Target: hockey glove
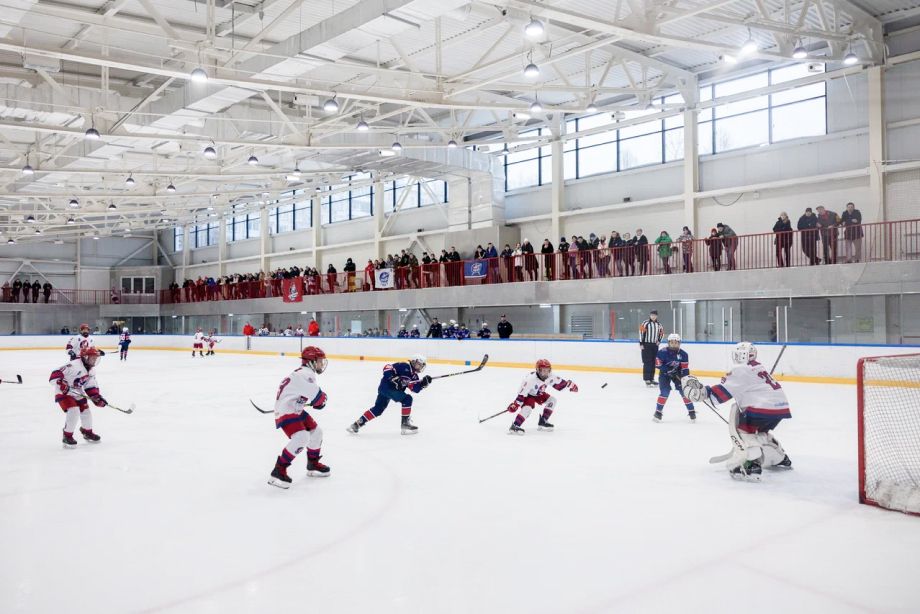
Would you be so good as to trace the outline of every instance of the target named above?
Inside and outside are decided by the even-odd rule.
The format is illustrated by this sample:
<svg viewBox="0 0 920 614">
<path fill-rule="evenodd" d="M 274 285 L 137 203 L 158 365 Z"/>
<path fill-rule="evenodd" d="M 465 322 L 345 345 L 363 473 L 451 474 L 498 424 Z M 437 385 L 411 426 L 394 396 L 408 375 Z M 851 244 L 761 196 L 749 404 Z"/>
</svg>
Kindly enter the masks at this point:
<svg viewBox="0 0 920 614">
<path fill-rule="evenodd" d="M 98 351 L 100 356 L 105 356 L 105 352 L 103 350 L 99 349 Z"/>
<path fill-rule="evenodd" d="M 71 361 L 74 360 L 76 360 L 77 356 L 75 352 L 71 350 L 72 351 L 68 351 L 68 355 L 69 355 Z"/>
<path fill-rule="evenodd" d="M 510 413 L 517 413 L 521 407 L 517 402 L 513 402 L 508 406 L 507 411 Z"/>
<path fill-rule="evenodd" d="M 568 386 L 568 388 L 571 392 L 576 393 L 578 392 L 578 387 L 573 381 L 569 381 Z"/>
<path fill-rule="evenodd" d="M 406 390 L 407 386 L 401 377 L 397 376 L 390 379 L 390 383 L 399 391 L 401 392 Z"/>
<path fill-rule="evenodd" d="M 694 402 L 701 402 L 707 395 L 706 387 L 694 376 L 689 375 L 682 378 L 681 383 L 684 395 L 690 400 Z"/>
</svg>

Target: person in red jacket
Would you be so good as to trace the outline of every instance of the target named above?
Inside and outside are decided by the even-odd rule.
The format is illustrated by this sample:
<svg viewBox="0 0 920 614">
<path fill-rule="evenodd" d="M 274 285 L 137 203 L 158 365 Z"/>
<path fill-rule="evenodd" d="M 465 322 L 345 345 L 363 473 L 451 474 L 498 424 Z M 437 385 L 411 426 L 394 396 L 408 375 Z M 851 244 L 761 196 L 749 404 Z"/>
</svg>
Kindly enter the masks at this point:
<svg viewBox="0 0 920 614">
<path fill-rule="evenodd" d="M 312 337 L 318 337 L 320 334 L 320 328 L 318 324 L 315 319 L 311 319 L 311 320 L 308 326 L 308 335 Z"/>
<path fill-rule="evenodd" d="M 242 332 L 244 336 L 251 336 L 255 335 L 255 330 L 251 323 L 247 322 L 244 326 Z"/>
</svg>

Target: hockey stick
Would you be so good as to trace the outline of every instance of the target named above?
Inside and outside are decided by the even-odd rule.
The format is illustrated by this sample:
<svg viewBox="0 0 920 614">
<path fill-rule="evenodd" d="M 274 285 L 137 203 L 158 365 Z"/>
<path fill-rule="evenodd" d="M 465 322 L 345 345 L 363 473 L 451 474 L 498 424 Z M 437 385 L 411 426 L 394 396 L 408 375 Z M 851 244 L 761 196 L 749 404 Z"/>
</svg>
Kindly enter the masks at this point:
<svg viewBox="0 0 920 614">
<path fill-rule="evenodd" d="M 260 408 L 251 400 L 250 401 L 250 402 L 254 408 L 258 411 L 263 414 L 267 414 L 274 413 L 273 410 L 271 411 L 264 410 Z"/>
<path fill-rule="evenodd" d="M 783 345 L 780 352 L 775 361 L 769 373 L 772 375 L 778 365 L 779 362 L 784 353 L 787 346 Z"/>
<path fill-rule="evenodd" d="M 132 414 L 136 408 L 136 406 L 133 402 L 128 409 L 124 409 L 117 406 L 110 404 L 112 403 L 107 403 L 107 406 L 112 408 L 120 412 L 127 414 Z"/>
<path fill-rule="evenodd" d="M 486 418 L 478 420 L 480 424 L 486 421 L 490 420 L 499 416 L 506 413 L 510 413 L 506 410 L 502 411 Z"/>
<path fill-rule="evenodd" d="M 487 362 L 489 357 L 488 354 L 485 354 L 480 364 L 476 367 L 472 369 L 458 372 L 435 376 L 430 377 L 432 380 L 444 378 L 477 372 L 483 369 Z"/>
<path fill-rule="evenodd" d="M 0 379 L 0 383 L 15 384 L 21 384 L 23 383 L 22 376 L 18 374 L 16 376 L 16 381 L 6 380 Z"/>
</svg>

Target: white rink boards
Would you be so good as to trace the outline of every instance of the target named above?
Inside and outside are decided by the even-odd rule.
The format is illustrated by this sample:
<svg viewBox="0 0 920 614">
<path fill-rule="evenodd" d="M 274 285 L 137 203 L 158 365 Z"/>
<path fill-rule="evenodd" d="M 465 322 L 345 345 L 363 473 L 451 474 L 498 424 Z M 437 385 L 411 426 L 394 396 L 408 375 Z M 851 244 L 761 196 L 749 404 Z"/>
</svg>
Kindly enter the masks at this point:
<svg viewBox="0 0 920 614">
<path fill-rule="evenodd" d="M 699 424 L 689 425 L 679 398 L 671 397 L 663 424 L 651 423 L 657 389 L 646 389 L 636 375 L 572 372 L 580 393 L 560 392 L 554 433 L 537 432 L 533 414 L 524 437 L 506 436 L 510 415 L 479 425 L 477 418 L 499 411 L 514 398 L 523 370 L 488 367 L 478 374 L 437 381 L 416 399 L 413 417 L 421 432 L 412 438 L 399 436 L 399 409 L 395 404 L 354 438 L 344 428 L 373 403 L 382 362 L 333 361 L 320 380 L 330 399 L 327 409 L 313 414 L 325 432 L 323 459 L 333 470 L 328 480 L 306 478 L 304 454 L 292 465 L 293 488 L 283 492 L 264 483 L 286 438 L 247 401 L 270 407 L 279 381 L 298 365 L 296 357 L 228 355 L 193 359 L 185 352 L 139 351 L 124 364 L 109 354 L 97 370 L 103 394 L 117 405 L 138 404 L 133 416 L 95 408 L 100 445 L 61 449 L 62 413 L 53 403 L 47 374 L 65 361 L 63 350 L 0 352 L 0 378 L 21 372 L 25 385 L 0 385 L 0 612 L 263 612 L 283 609 L 334 612 L 778 612 L 916 611 L 920 606 L 920 520 L 857 505 L 855 387 L 785 382 L 794 416 L 776 431 L 796 467 L 791 473 L 766 473 L 762 484 L 737 483 L 707 459 L 730 449 L 724 425 L 701 406 Z M 429 365 L 429 375 L 457 370 L 455 365 Z"/>
</svg>

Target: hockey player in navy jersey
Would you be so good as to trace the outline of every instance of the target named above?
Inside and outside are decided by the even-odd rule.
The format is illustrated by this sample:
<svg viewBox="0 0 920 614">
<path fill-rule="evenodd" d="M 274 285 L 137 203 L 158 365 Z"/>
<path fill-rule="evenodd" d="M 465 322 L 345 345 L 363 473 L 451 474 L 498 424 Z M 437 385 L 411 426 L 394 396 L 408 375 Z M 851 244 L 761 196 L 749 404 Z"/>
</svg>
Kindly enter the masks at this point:
<svg viewBox="0 0 920 614">
<path fill-rule="evenodd" d="M 352 433 L 357 434 L 366 423 L 380 416 L 385 411 L 391 400 L 401 404 L 402 411 L 401 434 L 406 435 L 417 434 L 417 427 L 412 424 L 410 418 L 413 398 L 406 390 L 417 394 L 427 387 L 433 379 L 429 376 L 419 377 L 420 373 L 425 369 L 427 362 L 424 356 L 416 355 L 406 362 L 399 362 L 386 365 L 383 370 L 383 375 L 378 387 L 378 393 L 374 406 L 362 414 L 347 430 Z"/>
<path fill-rule="evenodd" d="M 129 330 L 127 327 L 124 327 L 122 332 L 119 337 L 120 357 L 120 361 L 126 361 L 128 352 L 129 346 L 131 342 L 131 338 Z"/>
<path fill-rule="evenodd" d="M 792 418 L 788 400 L 781 386 L 757 360 L 757 348 L 749 342 L 741 342 L 732 351 L 733 369 L 722 378 L 721 383 L 714 386 L 705 386 L 693 376 L 686 377 L 683 382 L 689 398 L 698 401 L 707 399 L 717 404 L 733 402 L 728 422 L 730 436 L 734 442 L 741 442 L 742 451 L 736 446 L 727 457 L 726 466 L 733 478 L 756 482 L 760 481 L 763 468 L 792 469 L 792 463 L 782 446 L 772 433 L 782 420 Z"/>
<path fill-rule="evenodd" d="M 469 330 L 465 324 L 461 323 L 457 329 L 456 334 L 456 339 L 461 340 L 469 339 L 471 335 Z"/>
<path fill-rule="evenodd" d="M 450 320 L 448 325 L 444 329 L 443 338 L 448 339 L 455 339 L 458 329 L 457 324 L 455 320 Z"/>
<path fill-rule="evenodd" d="M 491 338 L 491 331 L 488 327 L 487 322 L 482 322 L 481 329 L 477 332 L 477 336 L 481 339 L 487 339 Z"/>
<path fill-rule="evenodd" d="M 656 356 L 656 366 L 659 370 L 659 394 L 656 405 L 656 409 L 653 416 L 653 421 L 660 422 L 663 416 L 663 409 L 673 388 L 680 394 L 687 409 L 691 422 L 695 422 L 696 416 L 694 405 L 683 393 L 681 378 L 689 375 L 689 360 L 687 352 L 680 348 L 681 339 L 679 334 L 673 333 L 667 337 L 667 345 L 659 350 Z"/>
<path fill-rule="evenodd" d="M 418 329 L 418 324 L 414 325 L 412 329 L 409 333 L 409 338 L 416 338 L 414 339 L 420 338 L 420 333 Z"/>
<path fill-rule="evenodd" d="M 397 338 L 409 338 L 409 334 L 404 325 L 400 327 L 400 329 L 397 334 Z"/>
</svg>

